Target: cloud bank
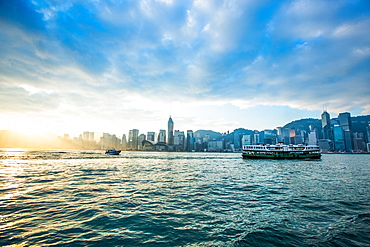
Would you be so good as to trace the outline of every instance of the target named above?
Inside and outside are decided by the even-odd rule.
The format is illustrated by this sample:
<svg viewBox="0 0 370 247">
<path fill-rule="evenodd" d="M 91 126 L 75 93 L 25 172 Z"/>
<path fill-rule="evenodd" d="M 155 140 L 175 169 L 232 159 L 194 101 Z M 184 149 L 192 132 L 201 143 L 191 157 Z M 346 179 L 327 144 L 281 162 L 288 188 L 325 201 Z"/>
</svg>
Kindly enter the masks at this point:
<svg viewBox="0 0 370 247">
<path fill-rule="evenodd" d="M 212 123 L 219 128 L 252 124 L 251 117 L 257 122 L 254 114 L 266 116 L 260 121 L 272 121 L 268 116 L 275 116 L 271 109 L 302 111 L 293 117 L 298 118 L 310 112 L 318 113 L 324 105 L 333 112 L 351 111 L 356 114 L 370 114 L 370 4 L 367 0 L 349 1 L 302 0 L 273 2 L 269 1 L 231 1 L 225 0 L 193 1 L 157 0 L 97 1 L 15 0 L 0 2 L 0 104 L 1 114 L 13 121 L 25 114 L 36 122 L 48 120 L 69 125 L 73 122 L 79 122 L 88 128 L 128 129 L 156 123 L 166 121 L 169 114 L 177 115 L 185 124 L 195 124 L 188 128 L 203 127 Z M 236 115 L 233 120 L 228 115 Z M 280 124 L 287 119 L 281 118 Z"/>
</svg>

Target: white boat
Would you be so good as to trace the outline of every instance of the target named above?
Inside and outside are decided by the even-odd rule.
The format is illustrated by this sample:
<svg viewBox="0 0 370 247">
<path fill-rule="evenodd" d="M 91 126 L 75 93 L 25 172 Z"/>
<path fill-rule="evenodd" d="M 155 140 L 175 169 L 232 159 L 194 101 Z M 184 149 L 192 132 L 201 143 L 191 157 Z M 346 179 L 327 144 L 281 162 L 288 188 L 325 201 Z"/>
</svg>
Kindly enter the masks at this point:
<svg viewBox="0 0 370 247">
<path fill-rule="evenodd" d="M 274 145 L 244 145 L 243 150 L 242 157 L 250 159 L 321 159 L 321 152 L 319 146 L 313 145 L 301 145 L 303 144 L 295 145 L 289 145 L 278 144 Z"/>
</svg>

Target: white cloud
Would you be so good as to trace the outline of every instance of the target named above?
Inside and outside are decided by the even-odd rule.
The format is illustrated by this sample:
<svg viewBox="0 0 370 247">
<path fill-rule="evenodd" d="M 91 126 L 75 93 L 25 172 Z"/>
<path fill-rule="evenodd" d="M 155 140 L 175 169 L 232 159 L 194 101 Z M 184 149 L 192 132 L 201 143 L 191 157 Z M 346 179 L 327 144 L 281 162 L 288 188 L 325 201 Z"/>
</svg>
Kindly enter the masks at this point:
<svg viewBox="0 0 370 247">
<path fill-rule="evenodd" d="M 116 125 L 123 124 L 127 128 L 136 128 L 133 120 L 145 129 L 145 121 L 149 119 L 158 129 L 163 116 L 179 114 L 187 123 L 196 125 L 195 118 L 201 127 L 219 119 L 218 126 L 242 125 L 247 117 L 230 119 L 226 110 L 231 108 L 236 112 L 244 111 L 253 112 L 261 105 L 301 109 L 310 111 L 321 110 L 323 104 L 330 104 L 331 109 L 338 111 L 358 108 L 365 112 L 369 111 L 368 97 L 369 93 L 367 65 L 370 54 L 369 41 L 370 20 L 366 16 L 337 18 L 346 6 L 346 1 L 286 1 L 272 4 L 267 1 L 197 1 L 191 2 L 151 0 L 128 2 L 78 2 L 78 10 L 74 1 L 52 4 L 39 10 L 43 15 L 45 30 L 36 30 L 7 21 L 0 33 L 1 44 L 0 51 L 0 86 L 4 89 L 0 103 L 5 108 L 9 98 L 13 97 L 11 110 L 44 113 L 45 119 L 49 114 L 54 120 L 69 119 L 90 125 L 103 130 L 104 125 L 117 129 Z"/>
</svg>

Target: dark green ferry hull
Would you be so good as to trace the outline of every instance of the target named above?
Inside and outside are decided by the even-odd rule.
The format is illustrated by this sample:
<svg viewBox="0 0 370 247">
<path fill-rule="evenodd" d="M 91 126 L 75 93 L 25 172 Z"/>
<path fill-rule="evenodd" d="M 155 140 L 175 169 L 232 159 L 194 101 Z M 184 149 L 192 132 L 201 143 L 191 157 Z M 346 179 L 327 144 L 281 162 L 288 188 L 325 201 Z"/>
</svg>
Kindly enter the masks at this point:
<svg viewBox="0 0 370 247">
<path fill-rule="evenodd" d="M 296 153 L 286 152 L 282 152 L 278 154 L 273 154 L 257 153 L 251 154 L 243 153 L 242 156 L 243 158 L 250 159 L 273 159 L 277 160 L 292 159 L 321 159 L 321 154 L 314 153 L 316 154 L 308 153 Z"/>
</svg>

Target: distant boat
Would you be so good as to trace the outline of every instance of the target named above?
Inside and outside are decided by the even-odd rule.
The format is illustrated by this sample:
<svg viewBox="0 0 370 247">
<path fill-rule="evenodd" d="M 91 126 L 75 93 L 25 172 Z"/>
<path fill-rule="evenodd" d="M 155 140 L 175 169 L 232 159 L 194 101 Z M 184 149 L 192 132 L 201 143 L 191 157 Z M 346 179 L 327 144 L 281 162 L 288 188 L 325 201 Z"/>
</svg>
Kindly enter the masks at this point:
<svg viewBox="0 0 370 247">
<path fill-rule="evenodd" d="M 243 150 L 242 157 L 250 159 L 321 159 L 321 154 L 319 146 L 314 145 L 310 145 L 306 146 L 300 144 L 298 145 L 289 145 L 278 144 L 274 145 L 247 145 L 243 146 Z"/>
<path fill-rule="evenodd" d="M 120 150 L 110 149 L 108 150 L 106 150 L 105 154 L 114 155 L 119 155 L 121 151 Z"/>
</svg>

